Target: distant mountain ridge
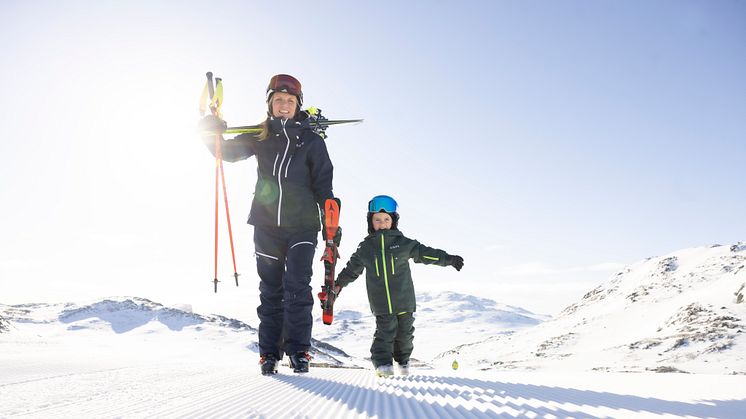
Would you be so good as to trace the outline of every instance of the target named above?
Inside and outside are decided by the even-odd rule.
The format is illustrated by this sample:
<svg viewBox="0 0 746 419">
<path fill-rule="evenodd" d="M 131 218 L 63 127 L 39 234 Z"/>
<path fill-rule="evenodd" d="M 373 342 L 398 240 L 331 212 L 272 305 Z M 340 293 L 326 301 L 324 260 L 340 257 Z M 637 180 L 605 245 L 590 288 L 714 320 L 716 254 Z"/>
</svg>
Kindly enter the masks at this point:
<svg viewBox="0 0 746 419">
<path fill-rule="evenodd" d="M 425 363 L 441 352 L 453 347 L 454 342 L 465 343 L 478 341 L 501 334 L 509 334 L 522 329 L 533 327 L 552 317 L 546 315 L 536 314 L 521 308 L 499 303 L 493 300 L 454 292 L 417 292 L 417 311 L 415 315 L 415 334 L 413 358 Z M 375 328 L 375 318 L 366 305 L 355 309 L 341 309 L 335 315 L 334 323 L 330 326 L 322 325 L 319 318 L 314 326 L 314 337 L 343 348 L 352 355 L 362 359 L 369 357 L 369 349 Z"/>
<path fill-rule="evenodd" d="M 168 332 L 183 332 L 199 340 L 216 340 L 231 333 L 231 338 L 225 340 L 227 344 L 241 343 L 247 350 L 258 353 L 257 329 L 239 320 L 217 315 L 202 315 L 191 312 L 191 307 L 187 306 L 180 308 L 170 307 L 139 297 L 112 297 L 86 304 L 66 303 L 55 304 L 35 303 L 6 306 L 0 304 L 0 320 L 0 326 L 7 331 L 6 324 L 16 323 L 32 330 L 39 335 L 76 337 L 75 332 L 114 333 L 120 335 L 136 333 L 150 336 L 157 335 L 164 335 L 166 340 Z M 349 356 L 341 349 L 312 338 L 312 347 L 311 351 L 316 363 L 332 366 L 355 366 Z"/>
<path fill-rule="evenodd" d="M 113 297 L 86 303 L 69 303 L 51 304 L 37 303 L 8 306 L 0 305 L 0 316 L 41 336 L 57 335 L 62 340 L 77 336 L 75 332 L 87 333 L 92 332 L 113 334 L 123 336 L 174 336 L 170 340 L 192 336 L 197 341 L 224 339 L 229 345 L 244 345 L 246 350 L 258 352 L 256 329 L 242 321 L 218 315 L 204 315 L 193 313 L 190 306 L 168 307 L 144 298 L 134 297 Z M 532 327 L 550 318 L 545 315 L 535 314 L 520 308 L 498 303 L 492 300 L 453 292 L 429 293 L 418 293 L 418 310 L 416 314 L 415 349 L 413 356 L 419 365 L 425 365 L 433 356 L 458 344 L 479 341 L 488 337 Z M 312 344 L 314 363 L 336 366 L 356 367 L 369 366 L 369 349 L 375 327 L 375 319 L 366 305 L 357 310 L 339 309 L 331 326 L 322 325 L 319 317 L 314 327 Z"/>
<path fill-rule="evenodd" d="M 200 315 L 191 312 L 191 308 L 183 309 L 168 307 L 144 298 L 130 297 L 121 300 L 107 299 L 80 307 L 75 306 L 63 309 L 59 316 L 59 320 L 65 324 L 78 322 L 93 318 L 98 318 L 110 323 L 113 330 L 118 333 L 124 333 L 152 321 L 157 321 L 164 324 L 171 330 L 178 331 L 185 327 L 208 323 L 236 330 L 248 331 L 254 333 L 258 332 L 255 328 L 241 321 L 218 315 Z"/>
<path fill-rule="evenodd" d="M 681 250 L 665 256 L 650 258 L 627 267 L 613 275 L 607 282 L 589 292 L 578 302 L 569 306 L 555 319 L 515 334 L 496 336 L 475 344 L 463 345 L 441 354 L 434 361 L 443 365 L 454 359 L 471 368 L 490 369 L 536 369 L 555 368 L 580 370 L 635 371 L 675 371 L 746 374 L 746 306 L 743 302 L 743 289 L 746 282 L 746 244 L 739 243 L 731 246 L 718 245 Z"/>
</svg>

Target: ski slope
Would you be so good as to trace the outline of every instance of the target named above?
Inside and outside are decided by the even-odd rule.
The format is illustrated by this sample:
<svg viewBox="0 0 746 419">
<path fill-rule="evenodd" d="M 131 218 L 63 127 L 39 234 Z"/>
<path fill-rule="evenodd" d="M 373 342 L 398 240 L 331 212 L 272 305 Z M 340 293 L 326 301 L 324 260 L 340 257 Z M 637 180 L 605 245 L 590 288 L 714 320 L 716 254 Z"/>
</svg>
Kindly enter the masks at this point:
<svg viewBox="0 0 746 419">
<path fill-rule="evenodd" d="M 32 361 L 10 366 L 3 362 L 0 383 L 0 417 L 49 418 L 83 417 L 222 418 L 457 418 L 530 417 L 698 417 L 739 418 L 746 412 L 746 377 L 672 374 L 626 374 L 604 373 L 554 374 L 523 372 L 494 373 L 423 370 L 406 377 L 378 378 L 369 370 L 338 368 L 313 368 L 309 374 L 296 375 L 286 366 L 282 366 L 278 375 L 271 377 L 260 376 L 254 358 L 240 357 L 208 360 L 197 356 L 194 360 L 174 362 L 156 359 L 148 363 L 130 363 L 121 359 L 108 365 L 88 365 L 80 360 L 71 362 L 61 359 L 40 365 Z"/>
</svg>

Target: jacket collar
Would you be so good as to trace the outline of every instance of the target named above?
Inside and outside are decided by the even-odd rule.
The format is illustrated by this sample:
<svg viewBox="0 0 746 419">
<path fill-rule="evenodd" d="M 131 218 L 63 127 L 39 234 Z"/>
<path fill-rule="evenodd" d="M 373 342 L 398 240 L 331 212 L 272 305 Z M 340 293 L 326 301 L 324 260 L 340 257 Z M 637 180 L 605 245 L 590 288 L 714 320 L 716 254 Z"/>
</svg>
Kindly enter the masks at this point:
<svg viewBox="0 0 746 419">
<path fill-rule="evenodd" d="M 270 117 L 268 120 L 268 125 L 271 133 L 278 133 L 283 131 L 283 125 L 285 130 L 300 129 L 310 129 L 310 125 L 307 119 L 302 121 L 298 121 L 294 119 L 290 119 L 284 120 L 279 118 Z"/>
<path fill-rule="evenodd" d="M 387 230 L 382 230 L 374 231 L 369 237 L 375 238 L 379 238 L 382 236 L 387 239 L 390 238 L 402 236 L 402 235 L 401 231 L 393 229 L 389 229 Z"/>
</svg>

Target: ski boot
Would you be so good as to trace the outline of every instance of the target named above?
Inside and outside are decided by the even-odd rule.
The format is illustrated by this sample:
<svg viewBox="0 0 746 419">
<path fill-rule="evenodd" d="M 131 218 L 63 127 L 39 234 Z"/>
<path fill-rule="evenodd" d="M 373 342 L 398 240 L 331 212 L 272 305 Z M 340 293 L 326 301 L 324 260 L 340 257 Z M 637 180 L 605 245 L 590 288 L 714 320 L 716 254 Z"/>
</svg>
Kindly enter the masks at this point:
<svg viewBox="0 0 746 419">
<path fill-rule="evenodd" d="M 398 363 L 399 374 L 403 376 L 405 376 L 409 375 L 409 363 L 407 360 L 406 362 Z"/>
<path fill-rule="evenodd" d="M 265 354 L 261 355 L 259 364 L 260 363 L 262 375 L 273 375 L 277 373 L 277 365 L 278 359 L 274 354 L 268 353 L 270 354 Z"/>
<path fill-rule="evenodd" d="M 290 366 L 295 373 L 305 373 L 309 372 L 309 365 L 311 357 L 308 353 L 304 351 L 300 351 L 290 355 L 289 358 Z"/>
<path fill-rule="evenodd" d="M 389 377 L 393 377 L 394 373 L 393 365 L 389 364 L 384 364 L 384 365 L 377 366 L 375 371 L 377 376 L 385 378 Z"/>
</svg>

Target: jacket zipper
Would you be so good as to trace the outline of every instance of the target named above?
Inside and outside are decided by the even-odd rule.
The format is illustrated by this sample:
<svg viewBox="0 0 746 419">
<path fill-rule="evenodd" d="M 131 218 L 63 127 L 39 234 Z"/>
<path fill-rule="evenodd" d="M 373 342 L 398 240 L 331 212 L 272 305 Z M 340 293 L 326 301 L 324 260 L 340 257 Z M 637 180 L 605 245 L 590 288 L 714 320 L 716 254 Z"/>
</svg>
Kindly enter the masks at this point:
<svg viewBox="0 0 746 419">
<path fill-rule="evenodd" d="M 393 310 L 391 300 L 387 272 L 385 252 L 385 241 L 383 233 L 381 236 L 381 243 L 382 261 L 384 277 L 384 281 L 387 299 L 389 311 L 389 314 L 393 314 Z"/>
<path fill-rule="evenodd" d="M 281 121 L 283 132 L 287 141 L 286 148 L 279 166 L 279 170 L 277 174 L 278 183 L 279 191 L 278 208 L 277 213 L 277 227 L 281 226 L 281 213 L 283 193 L 280 172 L 288 152 L 290 143 L 290 140 L 285 127 L 287 120 L 283 120 Z"/>
<path fill-rule="evenodd" d="M 272 175 L 275 176 L 277 172 L 277 161 L 279 158 L 279 151 L 276 155 L 276 157 L 273 164 L 273 168 Z"/>
<path fill-rule="evenodd" d="M 286 179 L 288 176 L 288 172 L 291 161 L 292 161 L 293 155 L 291 155 L 288 160 L 285 171 L 284 176 Z"/>
</svg>

